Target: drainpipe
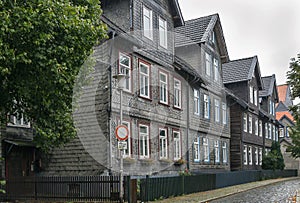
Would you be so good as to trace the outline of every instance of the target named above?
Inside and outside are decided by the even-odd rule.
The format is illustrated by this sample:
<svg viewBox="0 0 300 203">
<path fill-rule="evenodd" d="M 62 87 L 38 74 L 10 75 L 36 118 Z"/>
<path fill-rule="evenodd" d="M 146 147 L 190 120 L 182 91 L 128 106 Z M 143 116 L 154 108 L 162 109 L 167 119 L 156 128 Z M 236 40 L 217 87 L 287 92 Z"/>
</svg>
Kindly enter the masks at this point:
<svg viewBox="0 0 300 203">
<path fill-rule="evenodd" d="M 186 155 L 187 165 L 187 169 L 190 170 L 189 152 L 189 141 L 190 125 L 190 120 L 189 122 L 190 116 L 190 107 L 189 100 L 190 90 L 188 82 L 188 78 L 186 81 L 187 87 L 187 97 L 186 95 L 187 101 L 187 140 L 186 144 L 187 150 Z"/>
<path fill-rule="evenodd" d="M 112 40 L 110 48 L 109 63 L 109 69 L 108 67 L 109 75 L 109 89 L 110 93 L 109 94 L 109 106 L 108 111 L 109 123 L 108 130 L 109 148 L 109 175 L 112 175 L 112 151 L 111 134 L 111 121 L 112 103 L 112 58 L 114 43 L 114 39 L 116 34 L 115 31 L 112 31 L 112 36 L 111 40 Z"/>
</svg>

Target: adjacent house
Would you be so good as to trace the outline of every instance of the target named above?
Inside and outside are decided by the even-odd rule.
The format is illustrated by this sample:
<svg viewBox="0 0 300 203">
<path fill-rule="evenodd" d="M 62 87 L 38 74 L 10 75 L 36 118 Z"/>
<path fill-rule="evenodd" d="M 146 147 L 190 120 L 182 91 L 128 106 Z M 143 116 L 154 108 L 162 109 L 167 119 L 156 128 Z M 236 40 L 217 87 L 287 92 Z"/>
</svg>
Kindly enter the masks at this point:
<svg viewBox="0 0 300 203">
<path fill-rule="evenodd" d="M 176 56 L 190 64 L 195 71 L 203 78 L 204 82 L 201 85 L 201 81 L 189 85 L 187 93 L 189 98 L 187 112 L 189 115 L 187 128 L 189 133 L 188 140 L 190 147 L 188 153 L 189 167 L 191 171 L 199 172 L 208 171 L 223 171 L 230 170 L 230 155 L 229 151 L 230 141 L 230 120 L 226 94 L 223 86 L 222 67 L 222 63 L 229 61 L 229 58 L 219 16 L 217 13 L 213 15 L 207 16 L 187 21 L 185 21 L 185 25 L 175 29 L 176 34 L 175 43 L 175 52 Z"/>
<path fill-rule="evenodd" d="M 263 84 L 260 71 L 260 68 L 257 56 L 231 61 L 223 64 L 223 82 L 225 87 L 231 92 L 230 113 L 230 121 L 231 136 L 230 141 L 231 143 L 230 148 L 231 170 L 246 170 L 259 169 L 261 168 L 264 145 L 264 139 L 263 122 L 260 114 L 259 91 L 263 90 Z"/>
<path fill-rule="evenodd" d="M 276 141 L 277 142 L 278 141 L 279 127 L 281 127 L 281 125 L 276 119 L 275 105 L 278 101 L 278 95 L 275 75 L 273 74 L 274 75 L 263 77 L 262 76 L 263 85 L 263 89 L 259 92 L 260 106 L 263 116 L 264 114 L 263 124 L 264 122 L 265 132 L 264 143 L 266 152 L 270 151 L 271 149 L 272 142 Z"/>
</svg>

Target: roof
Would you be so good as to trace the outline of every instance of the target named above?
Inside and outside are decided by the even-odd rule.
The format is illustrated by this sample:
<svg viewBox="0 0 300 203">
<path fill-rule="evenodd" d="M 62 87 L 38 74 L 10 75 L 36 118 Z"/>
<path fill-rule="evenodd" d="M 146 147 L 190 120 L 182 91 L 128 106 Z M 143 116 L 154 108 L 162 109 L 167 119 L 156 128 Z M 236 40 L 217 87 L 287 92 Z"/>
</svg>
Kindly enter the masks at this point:
<svg viewBox="0 0 300 203">
<path fill-rule="evenodd" d="M 284 84 L 282 85 L 278 85 L 277 88 L 278 93 L 279 101 L 285 102 L 287 96 L 287 92 L 289 87 L 288 84 Z"/>
<path fill-rule="evenodd" d="M 182 13 L 179 5 L 178 0 L 172 0 L 170 1 L 169 1 L 171 5 L 172 10 L 171 11 L 172 17 L 173 15 L 174 25 L 175 27 L 182 26 L 184 25 L 184 21 Z"/>
<path fill-rule="evenodd" d="M 250 80 L 255 72 L 255 68 L 258 66 L 259 83 L 261 84 L 262 82 L 260 78 L 260 73 L 258 61 L 257 56 L 252 56 L 254 57 L 245 58 L 231 61 L 227 63 L 222 64 L 223 78 L 223 83 L 226 84 Z"/>
<path fill-rule="evenodd" d="M 277 88 L 276 90 L 275 86 L 276 88 L 276 81 L 275 74 L 272 74 L 274 75 L 262 77 L 263 87 L 264 88 L 260 91 L 259 92 L 259 96 L 261 97 L 270 96 L 272 95 L 274 90 L 275 90 L 275 93 L 278 98 Z"/>
<path fill-rule="evenodd" d="M 218 14 L 213 14 L 211 15 L 198 18 L 186 21 L 184 26 L 178 27 L 175 30 L 175 47 L 179 47 L 194 44 L 204 43 L 208 41 L 210 36 L 213 31 L 215 31 L 217 43 L 219 47 L 221 56 L 221 58 L 223 58 L 227 61 L 229 61 L 229 57 L 225 40 L 224 35 L 219 16 Z"/>
<path fill-rule="evenodd" d="M 294 122 L 294 118 L 289 111 L 285 111 L 283 112 L 276 112 L 276 118 L 277 120 L 281 120 L 284 116 L 291 120 L 293 122 Z"/>
<path fill-rule="evenodd" d="M 196 19 L 185 21 L 185 26 L 182 26 L 175 29 L 176 35 L 175 46 L 180 46 L 190 44 L 205 42 L 208 39 L 209 35 L 212 30 L 218 19 L 218 14 L 214 14 L 209 16 L 201 17 Z"/>
</svg>

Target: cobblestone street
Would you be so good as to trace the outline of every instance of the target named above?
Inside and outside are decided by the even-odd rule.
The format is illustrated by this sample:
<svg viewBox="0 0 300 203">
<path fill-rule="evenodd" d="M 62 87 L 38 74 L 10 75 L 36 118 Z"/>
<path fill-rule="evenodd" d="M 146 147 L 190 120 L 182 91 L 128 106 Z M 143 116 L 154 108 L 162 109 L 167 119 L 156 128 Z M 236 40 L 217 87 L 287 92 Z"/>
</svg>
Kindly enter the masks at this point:
<svg viewBox="0 0 300 203">
<path fill-rule="evenodd" d="M 265 203 L 263 202 L 270 203 L 279 203 L 292 202 L 292 197 L 296 195 L 297 191 L 299 191 L 300 193 L 300 180 L 298 179 L 299 180 L 294 180 L 283 182 L 277 183 L 270 185 L 254 189 L 234 195 L 223 198 L 213 201 L 210 202 L 213 203 L 245 203 Z"/>
</svg>

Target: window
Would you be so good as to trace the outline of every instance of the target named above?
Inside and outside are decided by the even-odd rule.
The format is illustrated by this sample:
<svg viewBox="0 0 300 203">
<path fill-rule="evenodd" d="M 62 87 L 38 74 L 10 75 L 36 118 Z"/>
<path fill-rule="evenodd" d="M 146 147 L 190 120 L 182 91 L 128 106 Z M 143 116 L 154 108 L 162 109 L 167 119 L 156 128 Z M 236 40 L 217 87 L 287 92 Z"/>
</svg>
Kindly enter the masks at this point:
<svg viewBox="0 0 300 203">
<path fill-rule="evenodd" d="M 252 124 L 252 115 L 249 115 L 249 133 L 252 134 L 253 125 Z"/>
<path fill-rule="evenodd" d="M 194 140 L 193 147 L 194 155 L 193 153 L 194 157 L 194 162 L 200 162 L 200 145 L 199 141 L 200 143 L 200 138 L 198 137 L 197 136 Z"/>
<path fill-rule="evenodd" d="M 250 99 L 250 103 L 253 103 L 253 87 L 251 86 L 250 85 L 249 90 L 250 98 L 249 96 Z"/>
<path fill-rule="evenodd" d="M 174 79 L 174 107 L 181 108 L 181 81 L 175 78 Z"/>
<path fill-rule="evenodd" d="M 268 131 L 269 133 L 268 128 L 268 123 L 265 123 L 265 138 L 269 138 Z"/>
<path fill-rule="evenodd" d="M 258 130 L 259 132 L 259 127 L 258 120 L 259 119 L 255 118 L 255 134 L 257 137 L 259 133 Z"/>
<path fill-rule="evenodd" d="M 268 134 L 268 138 L 271 139 L 272 139 L 272 125 L 273 124 L 269 123 L 268 130 L 269 131 Z"/>
<path fill-rule="evenodd" d="M 209 102 L 210 104 L 209 96 L 205 94 L 204 95 L 204 118 L 205 118 L 209 119 L 210 117 L 210 111 L 209 104 L 210 106 Z"/>
<path fill-rule="evenodd" d="M 160 72 L 159 74 L 160 82 L 159 87 L 160 85 L 160 102 L 164 104 L 168 104 L 168 75 L 164 73 Z"/>
<path fill-rule="evenodd" d="M 211 75 L 212 63 L 212 59 L 210 54 L 206 53 L 206 75 L 210 76 Z"/>
<path fill-rule="evenodd" d="M 174 160 L 179 160 L 181 157 L 181 143 L 180 132 L 178 131 L 173 131 L 174 145 Z"/>
<path fill-rule="evenodd" d="M 258 90 L 254 89 L 254 103 L 256 107 L 258 104 L 258 98 L 257 100 L 258 96 L 257 98 L 258 94 L 257 96 L 257 91 Z"/>
<path fill-rule="evenodd" d="M 152 14 L 152 10 L 148 9 L 147 7 L 143 6 L 143 28 L 144 36 L 147 37 L 147 38 L 152 40 L 153 38 L 153 29 Z"/>
<path fill-rule="evenodd" d="M 227 124 L 227 108 L 226 103 L 222 103 L 222 118 L 223 124 Z"/>
<path fill-rule="evenodd" d="M 258 165 L 259 164 L 258 153 L 258 147 L 255 147 L 254 155 L 255 153 L 254 157 L 255 155 L 255 165 Z"/>
<path fill-rule="evenodd" d="M 280 137 L 284 137 L 284 128 L 280 128 L 279 131 L 279 135 Z"/>
<path fill-rule="evenodd" d="M 215 81 L 219 81 L 219 63 L 217 59 L 215 57 L 214 60 L 214 79 Z"/>
<path fill-rule="evenodd" d="M 140 61 L 139 64 L 139 68 L 140 90 L 140 96 L 147 98 L 150 98 L 150 87 L 149 83 L 150 71 L 150 65 L 147 64 Z"/>
<path fill-rule="evenodd" d="M 127 144 L 127 149 L 126 149 L 122 152 L 124 152 L 124 157 L 130 157 L 131 155 L 131 127 L 130 122 L 124 121 L 121 123 L 127 127 L 129 132 L 128 139 L 126 140 Z"/>
<path fill-rule="evenodd" d="M 275 131 L 275 125 L 271 126 L 273 127 L 273 131 L 272 136 L 273 134 L 273 139 L 275 142 L 276 138 L 276 134 L 275 136 L 276 129 Z"/>
<path fill-rule="evenodd" d="M 262 129 L 263 131 L 262 122 L 260 119 L 259 122 L 259 135 L 261 138 L 263 134 Z"/>
<path fill-rule="evenodd" d="M 248 146 L 248 151 L 249 161 L 249 165 L 252 165 L 252 147 L 250 146 Z"/>
<path fill-rule="evenodd" d="M 17 126 L 28 127 L 30 127 L 30 123 L 27 119 L 22 113 L 20 113 L 22 114 L 18 113 L 15 115 L 10 115 L 10 120 L 9 124 Z"/>
<path fill-rule="evenodd" d="M 210 156 L 209 158 L 210 154 L 209 147 L 209 142 L 208 138 L 203 138 L 203 142 L 204 152 L 204 160 L 205 162 L 209 162 L 210 160 Z"/>
<path fill-rule="evenodd" d="M 167 159 L 168 157 L 168 152 L 167 145 L 168 147 L 167 138 L 167 129 L 163 128 L 160 128 L 159 131 L 159 147 L 160 159 Z"/>
<path fill-rule="evenodd" d="M 289 136 L 290 132 L 290 128 L 288 127 L 286 127 L 286 137 L 291 137 Z"/>
<path fill-rule="evenodd" d="M 248 124 L 247 119 L 248 121 L 247 115 L 248 114 L 244 113 L 243 118 L 243 128 L 244 132 L 248 132 Z"/>
<path fill-rule="evenodd" d="M 218 163 L 220 162 L 220 156 L 219 141 L 217 140 L 215 140 L 214 145 L 215 158 L 215 162 Z"/>
<path fill-rule="evenodd" d="M 194 88 L 194 112 L 196 115 L 200 115 L 200 94 L 199 90 L 195 90 Z"/>
<path fill-rule="evenodd" d="M 275 115 L 275 104 L 271 99 L 269 102 L 269 112 L 271 115 Z"/>
<path fill-rule="evenodd" d="M 139 127 L 139 154 L 140 158 L 144 159 L 145 158 L 149 158 L 150 147 L 149 142 L 149 126 L 140 124 Z"/>
<path fill-rule="evenodd" d="M 262 148 L 259 148 L 259 165 L 262 165 Z"/>
<path fill-rule="evenodd" d="M 276 127 L 275 132 L 275 141 L 278 141 L 278 127 Z"/>
<path fill-rule="evenodd" d="M 247 145 L 244 145 L 243 152 L 243 159 L 244 165 L 247 165 L 248 164 L 247 155 Z"/>
<path fill-rule="evenodd" d="M 119 68 L 120 73 L 124 74 L 126 75 L 124 87 L 124 90 L 127 91 L 131 92 L 131 57 L 122 53 L 119 53 Z"/>
<path fill-rule="evenodd" d="M 220 121 L 220 101 L 217 99 L 215 99 L 215 121 L 218 122 Z"/>
<path fill-rule="evenodd" d="M 160 17 L 159 18 L 159 34 L 160 46 L 165 47 L 163 48 L 167 48 L 167 21 Z"/>
<path fill-rule="evenodd" d="M 227 151 L 227 143 L 225 142 L 223 142 L 222 149 L 223 159 L 223 163 L 227 163 L 228 158 Z"/>
</svg>

